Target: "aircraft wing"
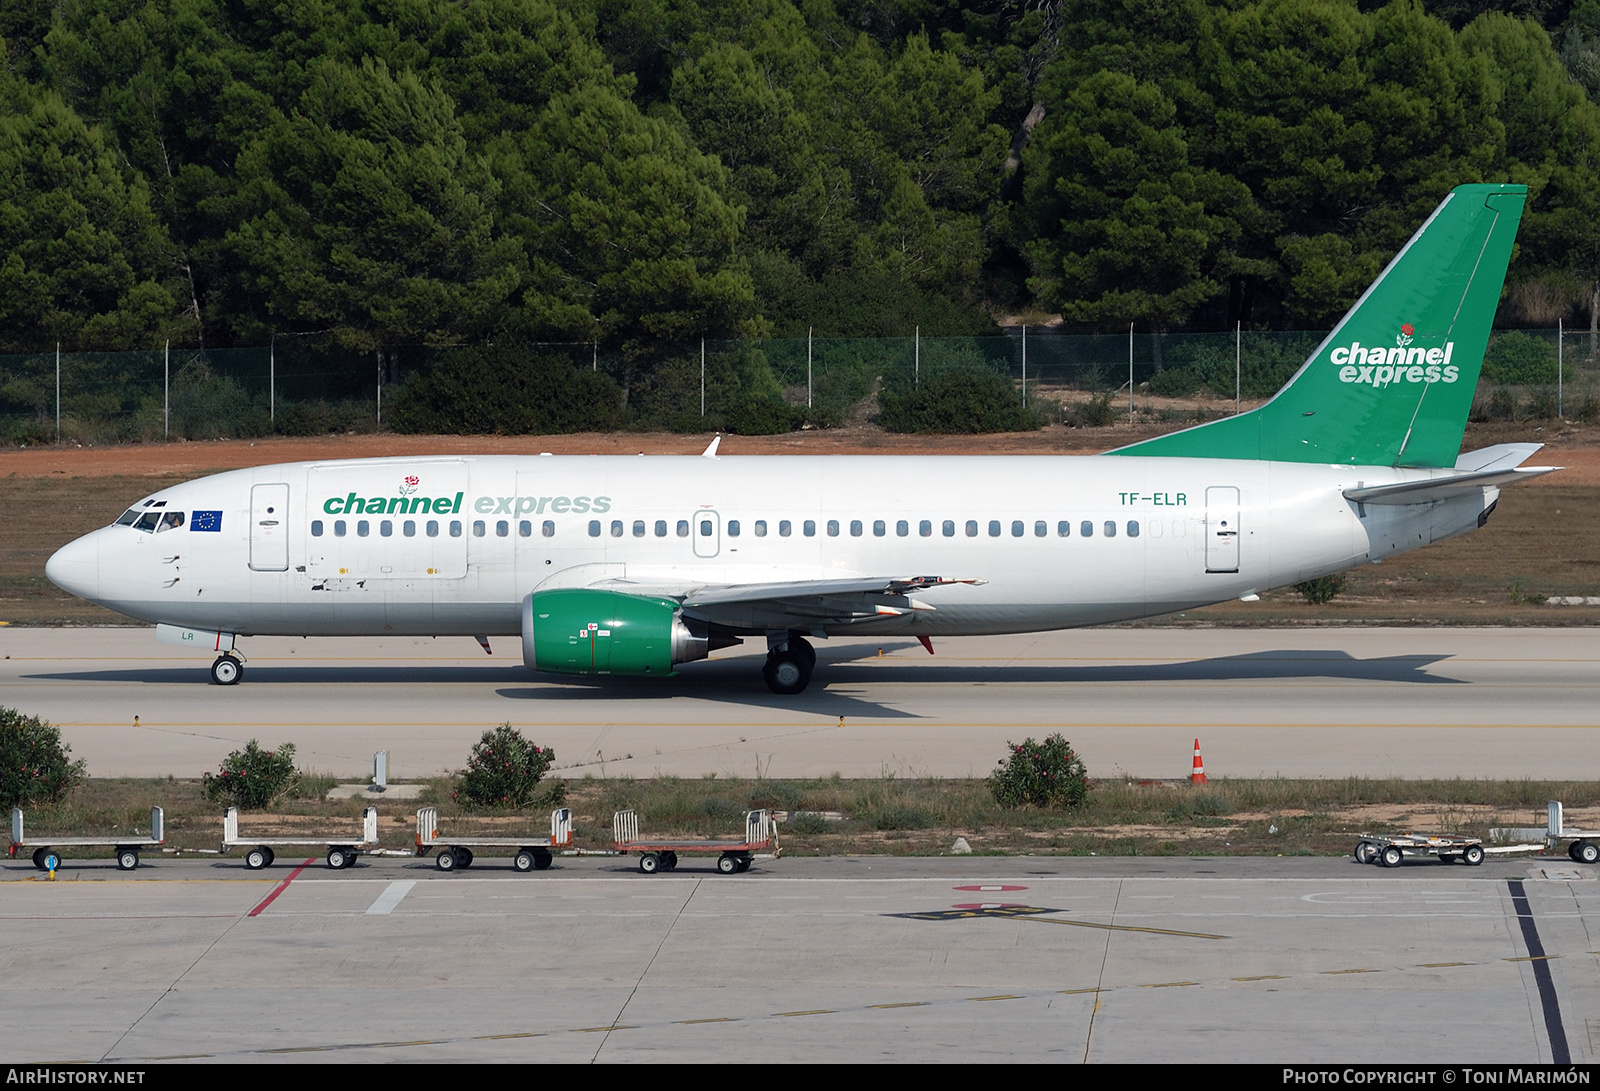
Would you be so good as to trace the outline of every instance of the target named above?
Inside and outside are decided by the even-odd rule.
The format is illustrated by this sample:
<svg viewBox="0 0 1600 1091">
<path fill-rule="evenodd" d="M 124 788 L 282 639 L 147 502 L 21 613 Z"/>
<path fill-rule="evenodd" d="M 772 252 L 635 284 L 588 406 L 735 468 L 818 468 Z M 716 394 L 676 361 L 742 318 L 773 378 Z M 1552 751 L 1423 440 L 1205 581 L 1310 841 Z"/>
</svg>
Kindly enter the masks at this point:
<svg viewBox="0 0 1600 1091">
<path fill-rule="evenodd" d="M 810 628 L 827 624 L 843 624 L 936 609 L 912 597 L 919 591 L 960 584 L 981 585 L 987 580 L 936 576 L 881 576 L 699 586 L 691 589 L 652 588 L 648 584 L 625 579 L 605 581 L 594 586 L 637 593 L 658 593 L 681 600 L 685 613 L 701 620 L 741 628 Z"/>
</svg>

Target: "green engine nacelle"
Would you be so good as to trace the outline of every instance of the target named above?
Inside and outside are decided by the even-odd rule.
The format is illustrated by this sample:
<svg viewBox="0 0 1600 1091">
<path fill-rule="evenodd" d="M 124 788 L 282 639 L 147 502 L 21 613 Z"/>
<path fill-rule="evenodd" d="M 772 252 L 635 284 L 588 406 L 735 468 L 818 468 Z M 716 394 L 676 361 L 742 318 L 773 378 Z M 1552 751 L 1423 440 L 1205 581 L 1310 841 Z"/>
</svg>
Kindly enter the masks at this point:
<svg viewBox="0 0 1600 1091">
<path fill-rule="evenodd" d="M 525 598 L 522 609 L 522 639 L 525 665 L 531 670 L 578 674 L 669 675 L 676 664 L 706 658 L 710 645 L 705 632 L 696 635 L 682 617 L 676 601 L 607 591 L 575 589 L 534 592 Z"/>
</svg>

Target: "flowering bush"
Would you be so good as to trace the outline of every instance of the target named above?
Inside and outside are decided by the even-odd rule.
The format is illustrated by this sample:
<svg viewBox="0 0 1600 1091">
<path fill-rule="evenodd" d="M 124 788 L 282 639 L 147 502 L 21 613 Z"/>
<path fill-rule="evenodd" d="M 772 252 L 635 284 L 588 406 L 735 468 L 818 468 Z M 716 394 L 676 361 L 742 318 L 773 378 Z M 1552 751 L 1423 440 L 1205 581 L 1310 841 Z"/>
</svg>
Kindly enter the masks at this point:
<svg viewBox="0 0 1600 1091">
<path fill-rule="evenodd" d="M 1061 734 L 1052 734 L 1042 744 L 1028 737 L 1021 745 L 1008 743 L 1011 752 L 988 777 L 988 785 L 997 803 L 1007 807 L 1030 805 L 1048 808 L 1067 808 L 1079 806 L 1087 798 L 1088 784 L 1085 766 Z"/>
<path fill-rule="evenodd" d="M 484 734 L 471 751 L 468 764 L 463 774 L 461 794 L 469 802 L 480 807 L 519 808 L 527 804 L 539 782 L 553 761 L 553 750 L 533 745 L 508 723 Z"/>
<path fill-rule="evenodd" d="M 206 773 L 203 778 L 204 795 L 210 800 L 229 803 L 242 808 L 264 808 L 294 788 L 299 776 L 294 765 L 294 745 L 288 743 L 282 744 L 274 751 L 263 751 L 256 740 L 252 738 L 243 751 L 234 751 L 221 763 L 217 774 Z"/>
<path fill-rule="evenodd" d="M 81 760 L 74 762 L 69 759 L 70 747 L 61 741 L 59 730 L 38 717 L 25 715 L 12 708 L 0 708 L 0 796 L 9 806 L 20 807 L 32 804 L 58 802 L 74 789 L 85 775 L 85 763 Z"/>
</svg>

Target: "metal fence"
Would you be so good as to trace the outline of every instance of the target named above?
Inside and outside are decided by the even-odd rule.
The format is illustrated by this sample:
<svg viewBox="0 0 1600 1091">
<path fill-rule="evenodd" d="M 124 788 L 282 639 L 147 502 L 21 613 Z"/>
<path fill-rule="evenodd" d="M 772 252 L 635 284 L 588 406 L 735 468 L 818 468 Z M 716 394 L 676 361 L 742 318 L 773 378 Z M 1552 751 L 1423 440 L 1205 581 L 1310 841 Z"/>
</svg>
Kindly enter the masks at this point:
<svg viewBox="0 0 1600 1091">
<path fill-rule="evenodd" d="M 1207 393 L 1222 399 L 1266 397 L 1279 388 L 1325 336 L 1322 331 L 1077 335 L 1021 326 L 994 337 L 808 338 L 683 343 L 640 358 L 590 343 L 536 344 L 540 356 L 563 356 L 573 367 L 603 372 L 618 382 L 633 420 L 642 426 L 692 426 L 696 418 L 719 418 L 737 397 L 778 397 L 818 423 L 835 423 L 887 381 L 917 383 L 948 368 L 983 367 L 1011 376 L 1021 400 L 1033 405 L 1060 399 L 1075 391 L 1115 392 L 1135 407 L 1141 398 Z M 260 347 L 0 355 L 0 442 L 139 442 L 377 430 L 405 392 L 405 380 L 426 369 L 451 367 L 451 349 L 409 349 L 386 356 L 344 350 L 316 338 L 282 338 Z M 1485 366 L 1485 382 L 1547 388 L 1557 414 L 1578 398 L 1588 406 L 1600 367 L 1592 335 L 1556 329 L 1496 333 Z"/>
</svg>

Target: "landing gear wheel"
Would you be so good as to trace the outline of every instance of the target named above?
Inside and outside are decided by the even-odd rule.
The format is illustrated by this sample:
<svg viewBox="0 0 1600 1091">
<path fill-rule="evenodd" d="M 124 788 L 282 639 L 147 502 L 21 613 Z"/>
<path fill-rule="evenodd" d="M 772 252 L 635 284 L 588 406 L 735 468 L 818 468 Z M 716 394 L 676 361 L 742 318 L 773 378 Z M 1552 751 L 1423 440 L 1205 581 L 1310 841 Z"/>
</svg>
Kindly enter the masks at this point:
<svg viewBox="0 0 1600 1091">
<path fill-rule="evenodd" d="M 139 864 L 139 854 L 136 849 L 118 847 L 115 857 L 118 870 L 130 871 L 136 869 Z"/>
<path fill-rule="evenodd" d="M 1374 846 L 1368 842 L 1362 841 L 1356 846 L 1353 853 L 1354 858 L 1358 863 L 1365 864 L 1370 864 L 1373 860 L 1376 854 L 1376 850 Z"/>
<path fill-rule="evenodd" d="M 447 848 L 439 851 L 436 857 L 435 864 L 437 870 L 445 872 L 455 871 L 459 863 L 455 850 Z"/>
<path fill-rule="evenodd" d="M 212 681 L 216 684 L 224 686 L 235 685 L 240 681 L 243 671 L 243 666 L 238 659 L 230 654 L 224 654 L 218 656 L 211 666 L 210 671 Z"/>
<path fill-rule="evenodd" d="M 523 872 L 530 872 L 536 867 L 536 856 L 531 850 L 521 849 L 514 855 L 513 862 L 514 871 Z"/>
<path fill-rule="evenodd" d="M 805 690 L 810 681 L 813 659 L 795 647 L 797 642 L 792 641 L 785 650 L 770 652 L 763 667 L 764 680 L 771 691 L 780 695 L 797 695 Z"/>
<path fill-rule="evenodd" d="M 640 858 L 638 866 L 641 872 L 647 874 L 653 874 L 657 872 L 661 865 L 660 860 L 656 854 L 652 853 L 645 853 Z"/>
<path fill-rule="evenodd" d="M 1575 858 L 1579 863 L 1593 864 L 1600 860 L 1600 844 L 1587 840 L 1583 840 L 1576 845 Z"/>
<path fill-rule="evenodd" d="M 1403 853 L 1401 849 L 1395 846 L 1388 846 L 1382 850 L 1380 859 L 1383 866 L 1389 868 L 1399 868 L 1403 861 Z"/>
<path fill-rule="evenodd" d="M 259 870 L 268 867 L 271 862 L 271 855 L 265 848 L 257 847 L 248 851 L 245 857 L 246 868 L 253 870 Z"/>
<path fill-rule="evenodd" d="M 533 857 L 533 866 L 539 870 L 548 870 L 552 865 L 553 861 L 553 857 L 551 853 L 546 851 L 535 850 Z"/>
<path fill-rule="evenodd" d="M 1482 847 L 1477 845 L 1469 845 L 1464 851 L 1462 855 L 1463 862 L 1469 866 L 1478 866 L 1482 864 L 1484 857 L 1484 851 Z"/>
<path fill-rule="evenodd" d="M 678 863 L 678 859 L 675 852 L 669 851 L 661 854 L 661 859 L 662 869 L 668 871 L 675 870 Z"/>
<path fill-rule="evenodd" d="M 814 647 L 804 638 L 791 635 L 788 646 L 791 651 L 796 651 L 803 655 L 810 669 L 814 670 L 817 657 Z"/>
<path fill-rule="evenodd" d="M 330 847 L 325 860 L 331 869 L 340 870 L 352 865 L 354 861 L 354 854 L 351 850 L 341 847 Z"/>
<path fill-rule="evenodd" d="M 721 855 L 717 862 L 717 870 L 723 874 L 735 874 L 739 869 L 739 859 L 731 855 Z"/>
</svg>

